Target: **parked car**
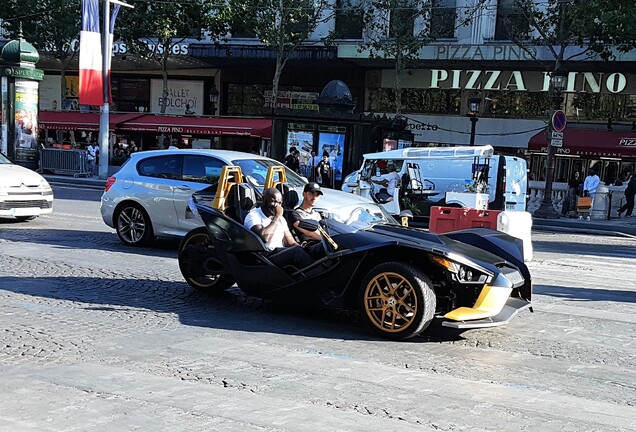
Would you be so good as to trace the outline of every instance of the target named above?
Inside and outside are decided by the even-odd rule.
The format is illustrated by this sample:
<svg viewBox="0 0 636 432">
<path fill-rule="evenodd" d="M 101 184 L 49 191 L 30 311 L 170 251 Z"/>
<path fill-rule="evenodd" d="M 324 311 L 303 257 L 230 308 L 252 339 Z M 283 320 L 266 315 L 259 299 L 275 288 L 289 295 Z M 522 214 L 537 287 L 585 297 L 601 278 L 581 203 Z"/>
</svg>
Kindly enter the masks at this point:
<svg viewBox="0 0 636 432">
<path fill-rule="evenodd" d="M 11 217 L 22 221 L 31 220 L 42 214 L 52 213 L 54 197 L 52 189 L 47 181 L 39 174 L 29 169 L 13 163 L 11 160 L 2 154 L 0 154 L 0 217 Z"/>
<path fill-rule="evenodd" d="M 240 167 L 246 181 L 258 191 L 262 192 L 269 167 L 282 165 L 279 161 L 254 154 L 223 150 L 197 149 L 180 149 L 169 149 L 134 153 L 115 175 L 108 179 L 101 201 L 101 214 L 105 223 L 116 230 L 119 237 L 123 243 L 133 246 L 146 245 L 156 237 L 181 237 L 194 228 L 201 226 L 200 222 L 191 216 L 188 206 L 188 201 L 192 194 L 211 185 L 215 187 L 218 183 L 222 167 L 229 165 L 236 165 Z M 307 180 L 285 167 L 286 181 L 289 186 L 298 190 L 300 195 Z M 352 196 L 339 191 L 329 190 L 321 200 L 329 204 L 332 195 L 342 195 L 350 201 Z"/>
</svg>

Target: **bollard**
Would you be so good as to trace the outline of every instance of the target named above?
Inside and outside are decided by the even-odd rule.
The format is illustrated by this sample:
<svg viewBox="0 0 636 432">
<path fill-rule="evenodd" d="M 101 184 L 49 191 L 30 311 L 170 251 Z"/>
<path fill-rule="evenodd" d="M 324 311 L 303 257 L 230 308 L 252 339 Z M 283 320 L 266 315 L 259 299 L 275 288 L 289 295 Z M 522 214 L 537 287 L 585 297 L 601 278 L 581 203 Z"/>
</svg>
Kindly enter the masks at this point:
<svg viewBox="0 0 636 432">
<path fill-rule="evenodd" d="M 599 185 L 596 190 L 594 197 L 590 214 L 590 218 L 593 220 L 603 220 L 607 218 L 609 203 L 610 196 L 609 195 L 609 188 L 604 185 Z"/>
</svg>

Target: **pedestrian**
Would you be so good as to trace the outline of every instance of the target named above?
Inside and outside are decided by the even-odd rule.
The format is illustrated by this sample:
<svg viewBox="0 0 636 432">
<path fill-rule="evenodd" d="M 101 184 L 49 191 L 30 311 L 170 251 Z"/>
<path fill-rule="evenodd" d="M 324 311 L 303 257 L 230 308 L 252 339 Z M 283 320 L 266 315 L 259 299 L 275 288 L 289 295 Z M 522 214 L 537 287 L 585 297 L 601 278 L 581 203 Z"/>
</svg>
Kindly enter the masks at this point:
<svg viewBox="0 0 636 432">
<path fill-rule="evenodd" d="M 94 143 L 90 143 L 87 148 L 87 158 L 89 163 L 89 167 L 91 174 L 91 176 L 95 174 L 96 169 L 99 150 L 98 146 Z"/>
<path fill-rule="evenodd" d="M 632 214 L 634 208 L 636 195 L 636 174 L 631 176 L 631 177 L 625 190 L 625 194 L 626 202 L 618 211 L 618 215 L 620 218 L 621 213 L 625 212 L 625 217 L 630 218 Z"/>
<path fill-rule="evenodd" d="M 331 178 L 331 166 L 329 158 L 329 153 L 324 150 L 321 160 L 316 168 L 316 174 L 317 182 L 323 187 L 332 187 Z"/>
<path fill-rule="evenodd" d="M 592 203 L 594 200 L 594 196 L 598 187 L 600 183 L 600 178 L 599 178 L 595 169 L 592 169 L 587 177 L 585 178 L 583 186 L 583 196 L 590 196 L 592 199 Z"/>
<path fill-rule="evenodd" d="M 310 177 L 310 181 L 315 182 L 316 180 L 316 169 L 321 159 L 316 153 L 316 152 L 312 150 L 310 154 L 310 161 L 309 161 L 311 165 Z"/>
<path fill-rule="evenodd" d="M 296 147 L 292 146 L 289 153 L 286 157 L 284 161 L 285 166 L 286 166 L 296 173 L 300 173 L 300 167 L 299 152 Z"/>
<path fill-rule="evenodd" d="M 577 199 L 579 195 L 579 186 L 578 171 L 572 179 L 568 183 L 568 188 L 562 207 L 562 216 L 576 215 L 577 207 Z"/>
</svg>

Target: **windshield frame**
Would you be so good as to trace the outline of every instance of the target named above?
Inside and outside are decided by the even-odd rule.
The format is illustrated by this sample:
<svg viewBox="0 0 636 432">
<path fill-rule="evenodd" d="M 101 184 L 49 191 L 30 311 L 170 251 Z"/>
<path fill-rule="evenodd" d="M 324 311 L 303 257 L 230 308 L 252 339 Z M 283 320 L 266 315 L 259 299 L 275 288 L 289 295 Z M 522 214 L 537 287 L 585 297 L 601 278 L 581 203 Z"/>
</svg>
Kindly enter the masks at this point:
<svg viewBox="0 0 636 432">
<path fill-rule="evenodd" d="M 359 203 L 350 204 L 333 209 L 325 208 L 317 208 L 330 228 L 334 228 L 339 233 L 353 233 L 371 228 L 376 225 L 380 224 L 384 225 L 401 226 L 381 205 L 372 202 L 364 203 Z M 351 218 L 358 209 L 368 212 L 366 214 L 361 212 L 357 217 L 350 221 Z"/>
<path fill-rule="evenodd" d="M 231 164 L 240 167 L 246 181 L 256 188 L 262 193 L 264 186 L 264 182 L 267 171 L 271 166 L 283 166 L 285 170 L 287 184 L 292 188 L 303 187 L 309 181 L 290 169 L 280 162 L 274 160 L 261 158 L 255 158 L 253 159 L 240 159 L 232 160 Z M 251 175 L 255 170 L 255 168 L 262 168 L 264 173 L 258 175 L 263 177 L 263 183 L 260 183 L 258 179 Z"/>
</svg>

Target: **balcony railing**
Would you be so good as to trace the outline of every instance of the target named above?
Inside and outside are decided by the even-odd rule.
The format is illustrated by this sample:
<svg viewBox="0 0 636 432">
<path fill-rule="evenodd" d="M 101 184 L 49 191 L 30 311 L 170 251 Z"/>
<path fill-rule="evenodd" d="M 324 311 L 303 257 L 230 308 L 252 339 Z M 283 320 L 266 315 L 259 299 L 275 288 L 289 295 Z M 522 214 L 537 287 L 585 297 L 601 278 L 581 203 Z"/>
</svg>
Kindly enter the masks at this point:
<svg viewBox="0 0 636 432">
<path fill-rule="evenodd" d="M 532 213 L 539 208 L 544 196 L 545 182 L 541 181 L 528 181 L 528 188 L 527 211 Z M 622 186 L 609 186 L 608 188 L 611 194 L 611 199 L 610 216 L 615 218 L 616 211 L 621 205 L 625 203 L 625 194 L 626 184 Z M 558 214 L 561 214 L 562 207 L 568 190 L 568 184 L 556 182 L 553 185 L 551 200 L 554 207 Z"/>
</svg>

